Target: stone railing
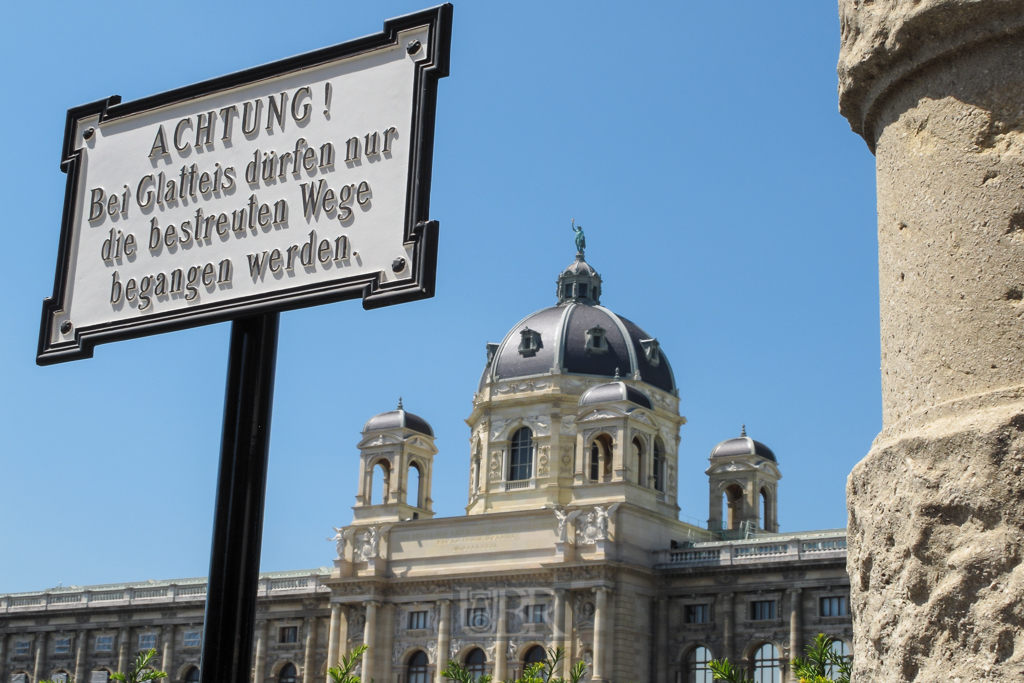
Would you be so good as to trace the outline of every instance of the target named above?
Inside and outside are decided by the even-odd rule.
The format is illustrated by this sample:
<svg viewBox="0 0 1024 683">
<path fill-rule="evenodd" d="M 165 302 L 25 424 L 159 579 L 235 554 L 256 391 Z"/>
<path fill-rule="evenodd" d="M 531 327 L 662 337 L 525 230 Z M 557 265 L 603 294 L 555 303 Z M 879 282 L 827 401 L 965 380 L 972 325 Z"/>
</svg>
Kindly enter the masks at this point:
<svg viewBox="0 0 1024 683">
<path fill-rule="evenodd" d="M 94 603 L 110 606 L 150 605 L 166 603 L 185 603 L 200 606 L 206 599 L 207 586 L 205 579 L 189 579 L 180 581 L 150 582 L 117 586 L 65 587 L 38 592 L 0 595 L 0 615 L 30 612 L 86 609 Z M 282 594 L 329 594 L 329 589 L 321 584 L 321 579 L 329 576 L 329 569 L 322 568 L 317 570 L 266 573 L 260 576 L 258 596 L 264 597 Z"/>
<path fill-rule="evenodd" d="M 847 554 L 845 530 L 797 535 L 780 535 L 737 541 L 700 542 L 686 548 L 655 551 L 654 563 L 657 568 L 679 568 L 767 563 L 781 563 L 833 559 L 845 559 Z"/>
</svg>

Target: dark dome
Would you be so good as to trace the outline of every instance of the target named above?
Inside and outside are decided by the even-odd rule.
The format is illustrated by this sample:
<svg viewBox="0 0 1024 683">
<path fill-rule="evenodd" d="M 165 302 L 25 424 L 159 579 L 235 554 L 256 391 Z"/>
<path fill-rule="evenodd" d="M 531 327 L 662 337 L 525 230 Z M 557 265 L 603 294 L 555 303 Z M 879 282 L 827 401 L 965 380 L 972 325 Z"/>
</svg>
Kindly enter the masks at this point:
<svg viewBox="0 0 1024 683">
<path fill-rule="evenodd" d="M 379 414 L 371 418 L 364 424 L 363 433 L 375 431 L 399 428 L 404 428 L 433 437 L 434 434 L 430 425 L 422 418 L 403 409 L 400 401 L 398 410 L 389 411 Z"/>
<path fill-rule="evenodd" d="M 623 400 L 631 402 L 651 410 L 652 405 L 648 397 L 638 390 L 620 381 L 596 386 L 586 391 L 581 397 L 579 402 L 580 406 Z"/>
<path fill-rule="evenodd" d="M 488 382 L 556 373 L 584 375 L 644 382 L 674 395 L 676 388 L 671 367 L 657 340 L 633 323 L 600 305 L 601 278 L 584 259 L 582 253 L 577 253 L 575 261 L 562 271 L 558 278 L 558 305 L 538 311 L 519 322 L 499 344 L 487 344 L 487 365 L 478 385 L 481 392 Z"/>
<path fill-rule="evenodd" d="M 726 440 L 715 446 L 710 455 L 710 459 L 754 455 L 777 463 L 775 455 L 768 446 L 745 435 L 745 430 L 742 436 Z"/>
</svg>

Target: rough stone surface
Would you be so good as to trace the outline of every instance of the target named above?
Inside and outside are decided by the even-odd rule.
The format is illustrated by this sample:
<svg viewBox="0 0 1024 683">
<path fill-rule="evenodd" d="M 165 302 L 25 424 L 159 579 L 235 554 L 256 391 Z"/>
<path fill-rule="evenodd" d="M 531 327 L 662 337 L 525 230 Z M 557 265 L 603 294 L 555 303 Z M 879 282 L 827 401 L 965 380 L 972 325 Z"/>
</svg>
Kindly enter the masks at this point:
<svg viewBox="0 0 1024 683">
<path fill-rule="evenodd" d="M 1024 1 L 1008 0 L 841 0 L 840 109 L 876 154 L 884 430 L 849 479 L 851 601 L 855 611 L 855 681 L 933 681 L 1024 680 L 1024 609 L 1019 605 L 1024 587 L 1024 485 L 1020 477 L 1024 456 L 1024 36 Z"/>
</svg>

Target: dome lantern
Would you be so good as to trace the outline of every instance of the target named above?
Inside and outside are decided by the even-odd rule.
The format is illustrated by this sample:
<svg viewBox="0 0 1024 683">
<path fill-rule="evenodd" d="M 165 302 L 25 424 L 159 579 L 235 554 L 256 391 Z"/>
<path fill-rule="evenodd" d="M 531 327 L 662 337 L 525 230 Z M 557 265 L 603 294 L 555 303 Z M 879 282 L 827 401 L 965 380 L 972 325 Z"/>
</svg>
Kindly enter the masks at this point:
<svg viewBox="0 0 1024 683">
<path fill-rule="evenodd" d="M 584 259 L 584 253 L 580 250 L 576 255 L 575 261 L 562 271 L 557 280 L 557 288 L 558 304 L 561 305 L 574 302 L 589 305 L 600 305 L 601 277 Z"/>
</svg>

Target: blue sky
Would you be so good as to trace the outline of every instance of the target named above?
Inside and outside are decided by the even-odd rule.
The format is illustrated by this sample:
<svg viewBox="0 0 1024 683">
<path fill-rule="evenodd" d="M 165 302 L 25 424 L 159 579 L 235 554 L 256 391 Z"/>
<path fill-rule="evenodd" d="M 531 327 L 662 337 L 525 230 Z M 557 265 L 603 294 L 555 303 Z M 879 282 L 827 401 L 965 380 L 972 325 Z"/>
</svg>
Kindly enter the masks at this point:
<svg viewBox="0 0 1024 683">
<path fill-rule="evenodd" d="M 404 400 L 406 408 L 430 420 L 438 437 L 433 496 L 438 515 L 463 515 L 468 481 L 468 415 L 488 342 L 497 342 L 522 317 L 554 302 L 554 278 L 574 256 L 571 217 L 586 227 L 589 260 L 604 277 L 603 303 L 655 334 L 673 364 L 688 424 L 681 429 L 679 502 L 684 516 L 707 520 L 707 456 L 713 446 L 741 429 L 775 449 L 781 469 L 779 516 L 783 531 L 845 526 L 845 478 L 880 429 L 878 298 L 873 157 L 837 111 L 835 68 L 840 30 L 834 3 L 678 2 L 628 4 L 604 2 L 463 2 L 455 4 L 451 75 L 440 83 L 431 213 L 442 224 L 437 293 L 432 300 L 367 312 L 355 301 L 282 314 L 262 565 L 265 571 L 327 566 L 333 556 L 329 528 L 350 523 L 358 469 L 356 444 L 364 421 Z M 65 177 L 57 164 L 67 108 L 118 93 L 125 101 L 379 31 L 384 19 L 428 6 L 405 1 L 305 3 L 19 3 L 6 9 L 0 78 L 7 99 L 0 145 L 4 256 L 0 277 L 4 327 L 0 346 L 0 593 L 84 584 L 204 575 L 208 568 L 229 327 L 224 324 L 98 347 L 92 359 L 39 369 L 34 361 L 42 300 L 52 289 Z"/>
</svg>

